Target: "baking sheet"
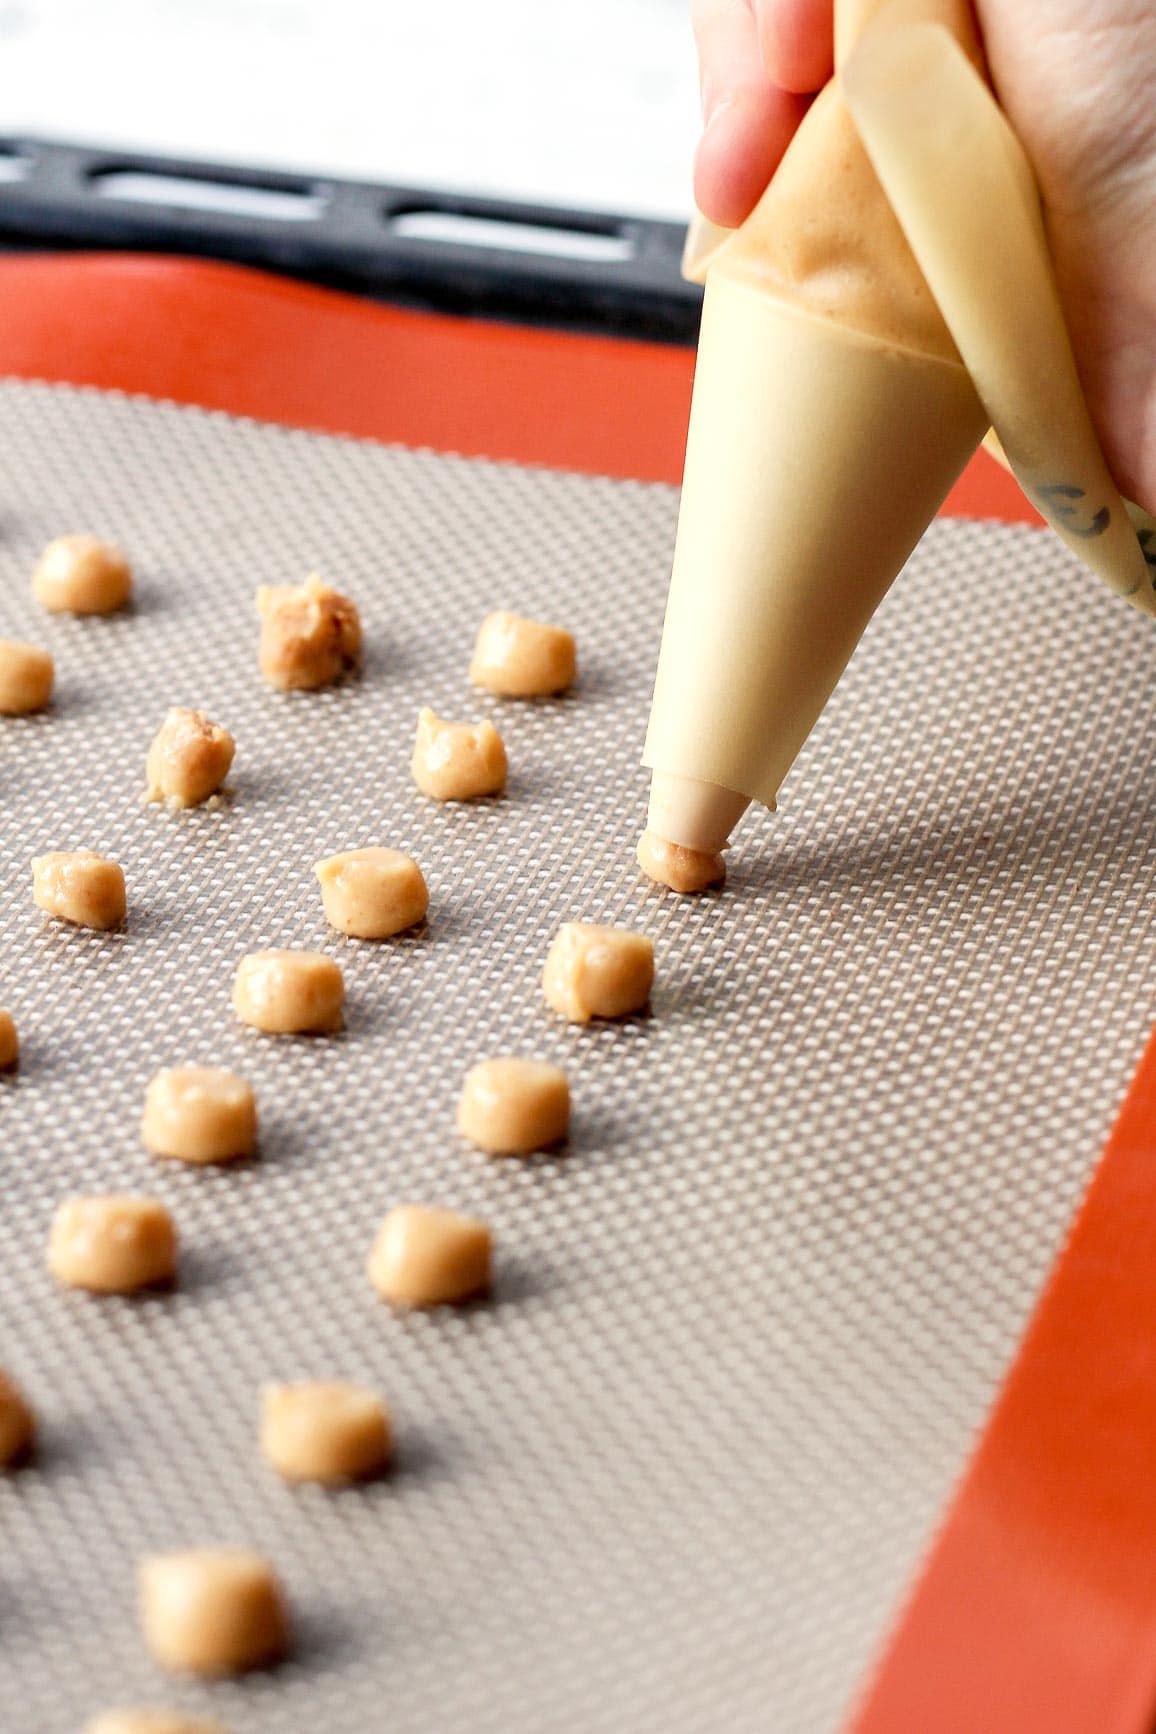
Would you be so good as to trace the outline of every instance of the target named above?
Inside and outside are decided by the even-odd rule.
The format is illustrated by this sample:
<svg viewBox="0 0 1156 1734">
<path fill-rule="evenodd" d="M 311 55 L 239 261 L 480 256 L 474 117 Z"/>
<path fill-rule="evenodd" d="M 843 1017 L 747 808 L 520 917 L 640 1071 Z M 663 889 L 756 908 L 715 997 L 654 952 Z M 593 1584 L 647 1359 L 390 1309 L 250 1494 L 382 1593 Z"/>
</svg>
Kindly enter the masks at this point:
<svg viewBox="0 0 1156 1734">
<path fill-rule="evenodd" d="M 780 813 L 745 825 L 725 894 L 682 903 L 641 882 L 631 855 L 647 787 L 638 762 L 678 505 L 673 489 L 515 469 L 256 426 L 201 412 L 61 388 L 1 386 L 0 632 L 45 642 L 58 658 L 55 710 L 0 726 L 0 991 L 25 1039 L 20 1076 L 0 1085 L 0 1357 L 43 1414 L 38 1463 L 0 1482 L 0 1727 L 63 1734 L 112 1702 L 182 1703 L 256 1734 L 810 1733 L 835 1727 L 949 1491 L 1097 1154 L 1152 1017 L 1151 628 L 1083 576 L 1056 542 L 1022 527 L 937 523 L 876 621 L 784 792 Z M 296 1659 L 276 1673 L 217 1688 L 167 1682 L 149 1663 L 135 1625 L 133 1566 L 142 1551 L 221 1541 L 265 1549 L 284 1573 L 300 1628 Z M 307 1375 L 363 1378 L 391 1400 L 400 1443 L 394 1476 L 338 1495 L 279 1485 L 254 1446 L 260 1384 Z M 148 1189 L 173 1205 L 186 1248 L 179 1292 L 127 1302 L 54 1291 L 42 1259 L 52 1208 L 68 1192 Z M 361 1268 L 378 1219 L 400 1200 L 443 1202 L 488 1216 L 501 1249 L 495 1300 L 457 1314 L 396 1318 L 374 1300 Z M 324 695 L 275 695 L 255 675 L 255 585 L 296 581 L 314 566 L 360 601 L 370 644 L 364 676 Z M 143 1089 L 154 1067 L 185 1060 L 234 1066 L 254 1082 L 265 1117 L 260 1160 L 212 1172 L 155 1163 L 137 1143 Z M 500 1050 L 552 1057 L 570 1069 L 577 1115 L 567 1155 L 493 1163 L 463 1145 L 452 1126 L 457 1087 L 470 1062 Z M 550 1020 L 537 987 L 550 935 L 565 918 L 624 921 L 655 936 L 658 981 L 650 1017 L 581 1032 Z M 349 1029 L 339 1038 L 270 1040 L 233 1023 L 228 994 L 239 954 L 279 943 L 327 949 L 347 973 Z M 379 947 L 327 931 L 310 865 L 322 855 L 371 841 L 410 849 L 431 884 L 429 930 Z M 531 707 L 483 698 L 464 683 L 476 622 L 497 605 L 560 620 L 578 633 L 583 680 L 573 696 Z M 513 776 L 504 801 L 459 810 L 425 803 L 407 777 L 416 711 L 425 702 L 448 716 L 494 715 L 508 742 Z M 45 539 L 76 527 L 119 537 L 139 567 L 138 608 L 110 621 L 47 620 L 30 601 L 27 577 Z M 151 735 L 172 703 L 201 705 L 238 737 L 230 801 L 178 815 L 139 803 Z M 31 905 L 28 857 L 80 845 L 122 860 L 131 899 L 127 931 L 105 936 L 53 927 Z"/>
</svg>

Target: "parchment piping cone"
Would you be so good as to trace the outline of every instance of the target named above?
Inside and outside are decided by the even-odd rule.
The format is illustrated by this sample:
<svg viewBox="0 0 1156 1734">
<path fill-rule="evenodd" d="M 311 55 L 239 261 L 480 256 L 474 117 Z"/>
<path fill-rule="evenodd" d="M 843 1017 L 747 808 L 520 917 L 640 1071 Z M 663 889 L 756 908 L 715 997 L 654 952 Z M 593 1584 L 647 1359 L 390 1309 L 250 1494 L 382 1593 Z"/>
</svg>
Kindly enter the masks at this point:
<svg viewBox="0 0 1156 1734">
<path fill-rule="evenodd" d="M 740 227 L 729 231 L 697 219 L 688 236 L 683 268 L 706 287 L 676 550 L 644 762 L 653 770 L 650 828 L 691 848 L 719 849 L 748 798 L 773 808 L 779 787 L 878 605 L 984 431 L 986 418 L 940 312 L 869 161 L 835 77 L 816 98 L 756 208 Z M 836 0 L 836 59 L 841 64 L 884 0 Z M 966 0 L 904 0 L 946 22 L 977 61 L 981 57 Z"/>
<path fill-rule="evenodd" d="M 791 306 L 720 270 L 708 278 L 673 571 L 644 760 L 651 769 L 713 784 L 773 807 L 781 784 L 879 603 L 985 430 L 987 418 L 960 364 L 892 347 Z"/>
</svg>

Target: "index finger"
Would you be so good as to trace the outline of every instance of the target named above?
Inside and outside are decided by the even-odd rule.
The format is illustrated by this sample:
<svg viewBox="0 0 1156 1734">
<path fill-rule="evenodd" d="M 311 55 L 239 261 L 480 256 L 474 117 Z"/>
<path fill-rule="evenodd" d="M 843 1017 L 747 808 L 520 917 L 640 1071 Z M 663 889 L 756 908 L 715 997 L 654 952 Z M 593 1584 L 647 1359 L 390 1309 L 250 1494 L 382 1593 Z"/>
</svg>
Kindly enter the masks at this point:
<svg viewBox="0 0 1156 1734">
<path fill-rule="evenodd" d="M 700 63 L 700 78 L 706 127 L 695 158 L 695 198 L 704 215 L 726 227 L 735 227 L 746 218 L 768 183 L 800 121 L 806 105 L 799 97 L 778 88 L 767 76 L 760 53 L 757 18 L 750 0 L 692 0 L 691 13 Z"/>
<path fill-rule="evenodd" d="M 755 0 L 758 35 L 762 60 L 769 78 L 784 90 L 799 93 L 814 93 L 829 80 L 834 70 L 834 0 Z"/>
</svg>

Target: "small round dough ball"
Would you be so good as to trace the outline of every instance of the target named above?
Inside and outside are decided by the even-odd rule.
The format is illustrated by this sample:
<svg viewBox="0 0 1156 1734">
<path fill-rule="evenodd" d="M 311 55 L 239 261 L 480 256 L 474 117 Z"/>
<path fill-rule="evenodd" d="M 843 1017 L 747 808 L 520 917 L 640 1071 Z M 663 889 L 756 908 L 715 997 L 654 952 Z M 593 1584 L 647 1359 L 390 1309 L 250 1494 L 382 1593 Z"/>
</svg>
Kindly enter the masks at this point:
<svg viewBox="0 0 1156 1734">
<path fill-rule="evenodd" d="M 367 1262 L 367 1276 L 381 1298 L 396 1306 L 420 1308 L 459 1303 L 487 1291 L 491 1283 L 492 1236 L 485 1222 L 447 1210 L 407 1204 L 390 1211 L 380 1226 Z"/>
<path fill-rule="evenodd" d="M 90 615 L 108 614 L 125 607 L 132 594 L 132 572 L 125 554 L 115 545 L 88 534 L 71 534 L 53 540 L 44 550 L 32 578 L 32 594 L 48 611 Z"/>
<path fill-rule="evenodd" d="M 236 972 L 232 1003 L 238 1019 L 267 1033 L 330 1033 L 343 1028 L 344 980 L 337 962 L 321 953 L 287 949 L 258 952 L 242 957 Z"/>
<path fill-rule="evenodd" d="M 652 880 L 680 894 L 694 894 L 723 883 L 726 876 L 725 860 L 721 852 L 702 851 L 669 842 L 648 829 L 643 831 L 637 849 L 637 860 L 644 873 Z"/>
<path fill-rule="evenodd" d="M 13 1069 L 19 1064 L 19 1040 L 17 1028 L 11 1014 L 7 1011 L 0 1008 L 0 1071 Z"/>
<path fill-rule="evenodd" d="M 428 912 L 429 896 L 425 879 L 415 860 L 402 851 L 373 846 L 343 852 L 316 863 L 314 870 L 320 883 L 324 914 L 330 925 L 342 933 L 364 939 L 381 939 L 394 935 L 422 922 Z"/>
<path fill-rule="evenodd" d="M 329 1485 L 370 1477 L 383 1470 L 392 1449 L 392 1427 L 385 1406 L 373 1392 L 342 1381 L 318 1381 L 268 1387 L 263 1394 L 260 1446 L 271 1467 L 289 1481 L 309 1481 Z"/>
<path fill-rule="evenodd" d="M 155 1660 L 164 1668 L 210 1676 L 232 1674 L 267 1666 L 282 1657 L 288 1644 L 288 1612 L 279 1581 L 267 1559 L 241 1549 L 201 1549 L 148 1557 L 141 1561 L 138 1580 L 141 1621 L 146 1642 Z"/>
<path fill-rule="evenodd" d="M 34 902 L 48 915 L 73 924 L 104 931 L 118 926 L 126 916 L 126 894 L 123 870 L 118 863 L 89 850 L 56 851 L 32 860 Z"/>
<path fill-rule="evenodd" d="M 220 1163 L 252 1153 L 257 1139 L 257 1110 L 253 1090 L 243 1078 L 228 1070 L 201 1066 L 160 1069 L 152 1078 L 147 1088 L 141 1131 L 144 1144 L 154 1154 L 196 1164 Z"/>
<path fill-rule="evenodd" d="M 300 586 L 262 586 L 256 592 L 256 603 L 261 622 L 259 653 L 259 667 L 267 683 L 280 690 L 314 690 L 329 685 L 359 663 L 362 635 L 357 605 L 313 574 Z"/>
<path fill-rule="evenodd" d="M 54 681 L 54 661 L 48 652 L 32 644 L 0 638 L 0 715 L 22 715 L 37 711 L 48 705 L 52 696 Z"/>
<path fill-rule="evenodd" d="M 31 1450 L 35 1436 L 35 1419 L 32 1409 L 15 1383 L 0 1368 L 0 1470 L 20 1462 Z"/>
<path fill-rule="evenodd" d="M 235 741 L 229 732 L 212 721 L 201 711 L 178 707 L 169 711 L 149 750 L 146 767 L 147 785 L 146 798 L 150 801 L 166 801 L 184 809 L 201 804 L 217 791 L 225 781 L 234 759 Z"/>
<path fill-rule="evenodd" d="M 225 1725 L 217 1721 L 188 1716 L 179 1711 L 138 1707 L 125 1707 L 104 1712 L 86 1724 L 84 1734 L 229 1734 Z"/>
<path fill-rule="evenodd" d="M 177 1259 L 177 1231 L 168 1208 L 157 1199 L 135 1195 L 102 1195 L 67 1199 L 57 1208 L 50 1231 L 48 1268 L 61 1283 L 99 1293 L 127 1294 L 170 1281 L 175 1276 Z"/>
<path fill-rule="evenodd" d="M 469 674 L 471 682 L 501 696 L 522 697 L 555 695 L 567 690 L 576 679 L 576 643 L 572 634 L 560 627 L 531 620 L 504 610 L 488 614 L 479 630 Z"/>
<path fill-rule="evenodd" d="M 439 801 L 466 801 L 499 793 L 505 788 L 508 766 L 504 744 L 496 728 L 487 720 L 474 724 L 457 724 L 441 720 L 427 707 L 420 711 L 412 764 L 414 781 L 421 792 Z"/>
<path fill-rule="evenodd" d="M 492 1155 L 519 1155 L 545 1149 L 564 1140 L 569 1130 L 570 1094 L 566 1074 L 558 1067 L 545 1062 L 515 1058 L 494 1058 L 475 1065 L 466 1076 L 457 1112 L 457 1128 L 473 1143 Z"/>
<path fill-rule="evenodd" d="M 585 1024 L 596 1018 L 617 1019 L 640 1011 L 648 1001 L 654 981 L 653 944 L 648 937 L 626 929 L 587 923 L 566 923 L 561 926 L 551 946 L 544 969 L 542 987 L 548 1006 L 570 1022 Z"/>
</svg>

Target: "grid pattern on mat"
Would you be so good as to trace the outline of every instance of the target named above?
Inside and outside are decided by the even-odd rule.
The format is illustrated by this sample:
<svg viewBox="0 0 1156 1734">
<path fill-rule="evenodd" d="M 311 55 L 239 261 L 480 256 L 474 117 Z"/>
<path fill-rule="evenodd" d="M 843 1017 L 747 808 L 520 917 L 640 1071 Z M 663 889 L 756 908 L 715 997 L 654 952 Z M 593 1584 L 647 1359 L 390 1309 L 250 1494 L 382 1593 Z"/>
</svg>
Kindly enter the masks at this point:
<svg viewBox="0 0 1156 1734">
<path fill-rule="evenodd" d="M 1093 1163 L 1152 1016 L 1152 627 L 1084 578 L 1058 544 L 1024 528 L 939 522 L 878 617 L 788 785 L 780 814 L 746 822 L 725 894 L 680 903 L 641 882 L 631 856 L 646 789 L 638 761 L 677 508 L 672 489 L 533 472 L 256 426 L 195 411 L 58 388 L 0 387 L 0 633 L 46 642 L 59 663 L 55 710 L 0 727 L 0 994 L 24 1032 L 23 1069 L 0 1087 L 0 1357 L 43 1412 L 40 1461 L 0 1484 L 0 1719 L 7 1734 L 69 1734 L 100 1707 L 133 1700 L 215 1711 L 239 1734 L 806 1734 L 834 1728 L 950 1489 Z M 134 1619 L 134 1562 L 141 1552 L 210 1541 L 252 1543 L 281 1567 L 298 1617 L 296 1658 L 276 1674 L 213 1688 L 163 1680 L 145 1657 Z M 392 1401 L 400 1441 L 395 1475 L 338 1495 L 278 1485 L 254 1450 L 257 1392 L 268 1379 L 339 1375 L 370 1381 Z M 42 1261 L 50 1212 L 65 1193 L 149 1189 L 173 1205 L 186 1251 L 180 1290 L 130 1303 L 54 1291 Z M 403 1199 L 442 1201 L 489 1217 L 501 1248 L 496 1299 L 456 1315 L 393 1317 L 371 1297 L 362 1266 L 377 1220 Z M 314 565 L 360 601 L 370 644 L 363 677 L 321 695 L 274 695 L 255 677 L 254 585 L 297 580 Z M 253 1079 L 264 1112 L 261 1159 L 218 1172 L 154 1163 L 137 1144 L 143 1087 L 155 1066 L 184 1060 L 232 1065 Z M 568 1154 L 524 1163 L 490 1161 L 464 1147 L 452 1127 L 457 1085 L 473 1059 L 506 1050 L 559 1059 L 572 1074 L 577 1124 Z M 650 1017 L 580 1032 L 550 1021 L 537 982 L 551 932 L 567 917 L 628 922 L 654 935 L 659 976 Z M 283 942 L 328 950 L 347 972 L 349 1029 L 334 1039 L 264 1039 L 232 1022 L 228 991 L 239 954 Z M 428 930 L 379 947 L 328 932 L 310 866 L 320 855 L 375 840 L 414 852 L 432 888 Z M 463 679 L 477 619 L 500 604 L 572 625 L 581 643 L 581 690 L 535 707 L 475 695 Z M 496 716 L 513 765 L 506 799 L 442 809 L 416 796 L 406 767 L 421 703 L 450 716 Z M 82 526 L 123 539 L 140 572 L 136 611 L 108 622 L 44 618 L 26 580 L 46 538 Z M 239 740 L 231 800 L 184 815 L 141 805 L 145 749 L 169 704 L 200 704 Z M 102 937 L 48 925 L 30 905 L 28 857 L 79 845 L 122 860 L 131 898 L 127 931 Z"/>
</svg>

